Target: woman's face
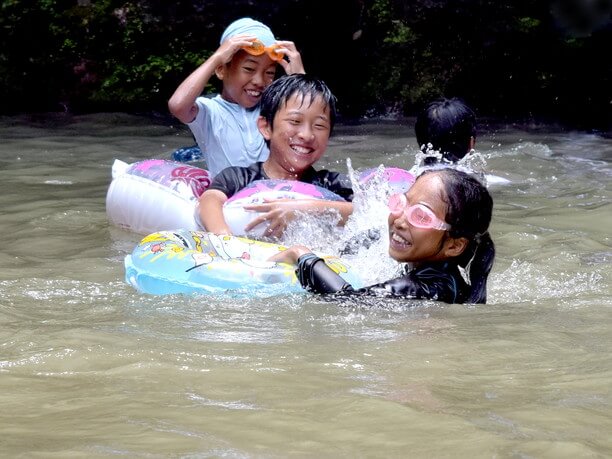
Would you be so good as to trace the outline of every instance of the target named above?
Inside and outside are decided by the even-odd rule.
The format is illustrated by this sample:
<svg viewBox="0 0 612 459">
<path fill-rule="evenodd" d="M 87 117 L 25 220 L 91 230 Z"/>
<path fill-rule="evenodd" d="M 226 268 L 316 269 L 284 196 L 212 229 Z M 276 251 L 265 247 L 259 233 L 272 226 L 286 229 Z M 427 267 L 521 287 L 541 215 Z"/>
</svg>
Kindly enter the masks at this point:
<svg viewBox="0 0 612 459">
<path fill-rule="evenodd" d="M 389 230 L 389 255 L 398 262 L 411 262 L 416 264 L 428 261 L 443 260 L 449 258 L 447 248 L 449 239 L 446 230 L 417 227 L 410 223 L 405 213 L 401 211 L 390 212 L 388 220 Z M 407 206 L 418 204 L 423 205 L 432 212 L 440 221 L 444 222 L 447 209 L 446 196 L 443 181 L 438 173 L 431 173 L 419 177 L 406 194 Z"/>
</svg>

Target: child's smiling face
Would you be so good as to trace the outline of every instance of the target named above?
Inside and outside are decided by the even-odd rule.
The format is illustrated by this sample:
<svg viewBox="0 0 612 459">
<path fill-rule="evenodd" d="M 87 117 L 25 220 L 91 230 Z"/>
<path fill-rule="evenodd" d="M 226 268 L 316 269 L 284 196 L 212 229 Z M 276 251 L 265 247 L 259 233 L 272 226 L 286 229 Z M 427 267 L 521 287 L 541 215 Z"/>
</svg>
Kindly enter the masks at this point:
<svg viewBox="0 0 612 459">
<path fill-rule="evenodd" d="M 428 261 L 443 260 L 449 258 L 448 245 L 453 238 L 449 238 L 445 230 L 429 228 L 420 228 L 413 225 L 409 222 L 404 213 L 391 213 L 388 218 L 389 232 L 389 255 L 396 261 L 418 263 Z M 439 220 L 444 221 L 447 210 L 446 194 L 444 184 L 439 174 L 431 173 L 418 178 L 406 194 L 408 205 L 422 204 L 432 211 Z"/>
<path fill-rule="evenodd" d="M 289 97 L 285 102 L 281 103 L 274 117 L 273 127 L 266 122 L 261 131 L 265 139 L 269 141 L 270 151 L 270 158 L 288 172 L 300 175 L 322 157 L 327 147 L 331 129 L 330 109 L 321 97 L 315 97 L 313 101 L 310 96 L 297 93 Z"/>
<path fill-rule="evenodd" d="M 226 100 L 237 104 L 245 108 L 251 108 L 258 104 L 261 99 L 262 92 L 273 82 L 276 72 L 277 64 L 270 59 L 267 54 L 257 56 L 253 56 L 241 50 L 237 52 L 229 63 L 217 69 L 217 75 L 223 82 L 222 96 Z"/>
</svg>

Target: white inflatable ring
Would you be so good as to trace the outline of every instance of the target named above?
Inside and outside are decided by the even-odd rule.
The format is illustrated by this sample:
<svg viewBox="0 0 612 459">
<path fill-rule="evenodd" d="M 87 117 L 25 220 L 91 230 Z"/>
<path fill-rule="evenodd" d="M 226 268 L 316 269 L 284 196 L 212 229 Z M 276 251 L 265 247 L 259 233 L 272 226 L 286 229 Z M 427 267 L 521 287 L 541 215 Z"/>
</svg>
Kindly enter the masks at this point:
<svg viewBox="0 0 612 459">
<path fill-rule="evenodd" d="M 182 228 L 194 230 L 200 228 L 195 215 L 196 205 L 200 196 L 209 185 L 211 180 L 207 171 L 203 169 L 177 162 L 158 159 L 149 159 L 131 165 L 116 159 L 112 171 L 113 179 L 109 187 L 106 198 L 106 210 L 109 221 L 116 226 L 141 234 L 147 234 L 155 231 Z"/>
<path fill-rule="evenodd" d="M 285 199 L 299 200 L 312 199 L 319 199 L 331 201 L 345 201 L 342 197 L 324 188 L 299 181 L 285 180 L 256 180 L 227 200 L 223 207 L 224 218 L 234 235 L 245 235 L 251 237 L 262 237 L 267 227 L 265 223 L 260 224 L 248 232 L 244 229 L 260 212 L 246 211 L 243 206 L 262 204 L 268 200 Z"/>
<path fill-rule="evenodd" d="M 156 231 L 180 229 L 194 230 L 203 229 L 199 219 L 197 205 L 200 195 L 210 186 L 211 178 L 206 170 L 183 163 L 159 159 L 150 159 L 130 164 L 115 159 L 112 169 L 112 180 L 106 196 L 106 210 L 109 222 L 124 229 L 142 234 L 148 234 Z M 324 188 L 298 181 L 272 180 L 260 180 L 254 182 L 230 198 L 224 205 L 224 217 L 234 235 L 247 235 L 244 227 L 259 215 L 255 212 L 245 211 L 243 206 L 262 203 L 267 199 L 310 199 L 343 200 L 341 197 Z M 414 181 L 414 176 L 409 172 L 402 169 L 380 167 L 363 171 L 358 178 L 360 184 L 369 184 L 381 180 L 388 182 L 392 189 L 396 192 L 406 191 Z M 262 224 L 247 234 L 251 237 L 260 237 L 266 226 Z"/>
</svg>

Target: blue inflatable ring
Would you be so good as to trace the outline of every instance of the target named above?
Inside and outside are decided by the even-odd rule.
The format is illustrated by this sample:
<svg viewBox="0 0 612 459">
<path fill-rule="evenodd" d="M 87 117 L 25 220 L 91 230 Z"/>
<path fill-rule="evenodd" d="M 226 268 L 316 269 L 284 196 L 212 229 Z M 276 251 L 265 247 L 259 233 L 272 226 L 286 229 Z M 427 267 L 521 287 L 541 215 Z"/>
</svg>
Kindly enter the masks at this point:
<svg viewBox="0 0 612 459">
<path fill-rule="evenodd" d="M 201 231 L 178 230 L 157 232 L 146 236 L 125 259 L 125 281 L 141 292 L 156 295 L 183 293 L 183 294 L 224 292 L 230 290 L 250 290 L 273 286 L 282 287 L 283 292 L 297 292 L 302 290 L 294 272 L 295 268 L 290 264 L 267 261 L 269 257 L 287 248 L 281 245 L 233 236 L 222 235 Z M 357 288 L 364 284 L 350 266 L 338 257 L 322 256 L 326 263 L 349 283 Z"/>
</svg>

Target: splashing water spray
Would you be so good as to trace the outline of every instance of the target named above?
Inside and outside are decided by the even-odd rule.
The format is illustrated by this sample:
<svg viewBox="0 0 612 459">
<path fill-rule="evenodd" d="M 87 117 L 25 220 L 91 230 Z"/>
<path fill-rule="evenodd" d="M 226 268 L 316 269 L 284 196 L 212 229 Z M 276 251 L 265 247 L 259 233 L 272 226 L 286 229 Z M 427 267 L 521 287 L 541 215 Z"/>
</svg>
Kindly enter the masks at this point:
<svg viewBox="0 0 612 459">
<path fill-rule="evenodd" d="M 414 175 L 417 176 L 426 170 L 446 168 L 453 168 L 467 173 L 473 176 L 487 187 L 487 180 L 485 172 L 487 164 L 485 156 L 481 153 L 477 152 L 473 149 L 461 159 L 456 162 L 449 161 L 444 157 L 440 151 L 434 149 L 431 143 L 423 146 L 426 151 L 420 151 L 415 154 L 415 160 L 413 168 Z"/>
</svg>

